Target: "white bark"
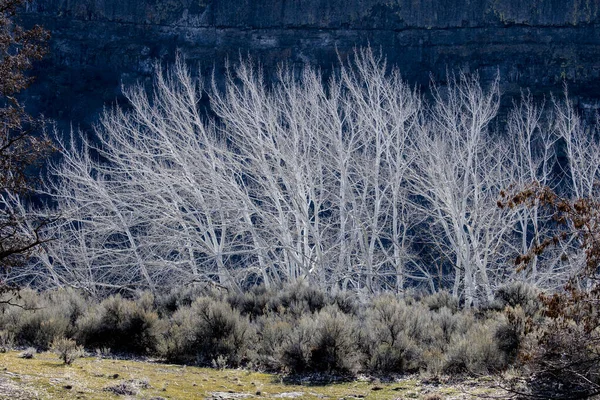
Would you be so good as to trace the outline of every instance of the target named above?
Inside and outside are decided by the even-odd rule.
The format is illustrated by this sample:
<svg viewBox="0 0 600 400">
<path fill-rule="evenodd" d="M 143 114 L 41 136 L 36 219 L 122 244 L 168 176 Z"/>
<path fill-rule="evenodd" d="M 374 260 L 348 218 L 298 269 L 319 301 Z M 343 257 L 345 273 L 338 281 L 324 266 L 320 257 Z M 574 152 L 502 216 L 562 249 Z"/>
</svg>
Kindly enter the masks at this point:
<svg viewBox="0 0 600 400">
<path fill-rule="evenodd" d="M 539 206 L 525 210 L 496 207 L 500 191 L 514 185 L 551 184 L 556 138 L 564 140 L 569 159 L 569 179 L 575 195 L 594 195 L 600 166 L 600 146 L 595 138 L 586 136 L 584 126 L 569 102 L 554 104 L 554 116 L 548 126 L 542 112 L 527 95 L 508 116 L 507 131 L 490 129 L 499 108 L 499 79 L 484 91 L 476 76 L 451 78 L 448 87 L 432 85 L 432 99 L 429 103 L 369 50 L 360 50 L 327 81 L 312 67 L 298 71 L 282 68 L 275 83 L 265 84 L 261 71 L 246 61 L 230 72 L 223 91 L 214 86 L 205 94 L 200 79 L 194 80 L 181 59 L 169 75 L 158 72 L 152 95 L 139 88 L 125 90 L 131 108 L 106 111 L 96 131 L 96 144 L 79 137 L 61 145 L 63 160 L 52 168 L 46 191 L 63 217 L 49 226 L 46 235 L 55 239 L 38 258 L 39 270 L 52 277 L 54 284 L 82 286 L 95 293 L 110 290 L 160 289 L 189 282 L 211 280 L 234 290 L 258 282 L 270 285 L 303 279 L 328 290 L 403 291 L 408 285 L 423 284 L 433 291 L 447 287 L 468 306 L 492 299 L 496 287 L 517 276 L 511 258 L 534 247 L 549 225 Z M 557 255 L 534 260 L 533 268 L 525 278 L 544 287 L 555 285 L 567 274 Z M 213 117 L 203 114 L 198 106 L 202 96 L 208 96 Z"/>
</svg>

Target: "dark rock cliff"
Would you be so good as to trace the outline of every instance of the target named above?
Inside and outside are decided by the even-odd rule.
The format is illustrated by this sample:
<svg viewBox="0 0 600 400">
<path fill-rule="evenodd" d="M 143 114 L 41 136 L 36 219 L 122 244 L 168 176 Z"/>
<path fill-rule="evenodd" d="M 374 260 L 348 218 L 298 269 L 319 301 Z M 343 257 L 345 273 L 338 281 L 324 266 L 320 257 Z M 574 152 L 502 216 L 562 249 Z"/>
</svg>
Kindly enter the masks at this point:
<svg viewBox="0 0 600 400">
<path fill-rule="evenodd" d="M 327 69 L 336 63 L 338 54 L 345 57 L 354 47 L 368 45 L 382 50 L 391 62 L 398 65 L 407 80 L 426 87 L 431 75 L 442 80 L 448 69 L 478 70 L 484 79 L 490 79 L 499 71 L 502 77 L 504 93 L 517 94 L 521 88 L 530 88 L 535 94 L 562 90 L 562 80 L 568 81 L 570 92 L 580 98 L 580 106 L 591 108 L 600 94 L 600 0 L 227 0 L 33 0 L 24 17 L 25 24 L 40 23 L 52 32 L 51 54 L 35 71 L 39 78 L 30 92 L 29 104 L 53 118 L 85 125 L 93 120 L 104 104 L 114 102 L 120 95 L 120 84 L 151 80 L 153 60 L 172 61 L 178 49 L 192 62 L 197 62 L 206 74 L 215 66 L 217 77 L 222 73 L 224 60 L 249 55 L 258 60 L 270 71 L 281 61 L 297 66 L 308 62 Z"/>
</svg>

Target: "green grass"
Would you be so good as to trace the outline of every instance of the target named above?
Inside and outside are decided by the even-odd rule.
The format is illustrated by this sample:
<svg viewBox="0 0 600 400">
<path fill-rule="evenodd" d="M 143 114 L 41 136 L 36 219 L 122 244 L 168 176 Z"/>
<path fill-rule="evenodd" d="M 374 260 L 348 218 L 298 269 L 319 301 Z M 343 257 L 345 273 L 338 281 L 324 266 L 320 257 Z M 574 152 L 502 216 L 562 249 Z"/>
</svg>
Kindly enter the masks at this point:
<svg viewBox="0 0 600 400">
<path fill-rule="evenodd" d="M 247 398 L 277 398 L 295 391 L 301 399 L 348 399 L 357 398 L 376 399 L 423 398 L 436 393 L 442 398 L 463 398 L 448 395 L 454 391 L 446 387 L 432 387 L 422 384 L 418 378 L 414 377 L 387 383 L 373 382 L 363 378 L 352 382 L 331 383 L 324 385 L 289 383 L 278 375 L 238 370 L 221 370 L 138 361 L 105 359 L 90 357 L 78 359 L 70 366 L 63 365 L 56 355 L 49 353 L 42 353 L 29 360 L 19 358 L 19 352 L 0 353 L 0 399 L 28 399 L 32 398 L 47 399 L 151 399 L 155 398 L 174 399 L 198 399 L 214 397 L 215 392 L 247 395 Z M 139 392 L 133 396 L 116 395 L 103 389 L 122 383 L 142 380 L 150 385 L 145 388 L 138 387 Z M 491 389 L 475 385 L 472 394 L 491 393 Z"/>
</svg>

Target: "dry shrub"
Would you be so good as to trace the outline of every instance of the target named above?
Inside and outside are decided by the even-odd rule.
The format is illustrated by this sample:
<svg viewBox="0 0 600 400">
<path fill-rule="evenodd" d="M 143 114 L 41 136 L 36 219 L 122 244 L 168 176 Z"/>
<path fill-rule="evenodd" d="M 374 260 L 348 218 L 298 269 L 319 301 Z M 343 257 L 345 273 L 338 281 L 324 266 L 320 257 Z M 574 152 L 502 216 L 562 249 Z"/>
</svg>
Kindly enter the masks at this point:
<svg viewBox="0 0 600 400">
<path fill-rule="evenodd" d="M 407 305 L 403 300 L 399 300 L 391 296 L 382 296 L 374 300 L 366 312 L 366 317 L 362 329 L 360 339 L 361 347 L 366 356 L 366 366 L 369 370 L 380 373 L 400 373 L 414 371 L 419 369 L 421 361 L 420 355 L 421 351 L 414 340 L 415 336 L 410 336 L 409 332 L 414 335 L 416 327 L 415 321 L 411 321 L 412 306 Z M 427 314 L 422 317 L 427 318 Z"/>
<path fill-rule="evenodd" d="M 110 348 L 115 351 L 119 352 L 141 354 L 147 354 L 155 351 L 157 343 L 157 334 L 156 329 L 158 318 L 157 312 L 151 310 L 152 304 L 151 300 L 146 294 L 137 301 L 123 299 L 119 294 L 108 298 L 97 305 L 90 308 L 88 312 L 77 321 L 77 338 L 88 348 Z"/>
<path fill-rule="evenodd" d="M 73 335 L 75 331 L 75 321 L 87 308 L 87 301 L 75 291 L 70 289 L 59 289 L 38 293 L 29 289 L 22 289 L 11 301 L 14 305 L 3 305 L 0 321 L 0 328 L 5 330 L 14 337 L 15 343 L 22 346 L 34 346 L 42 350 L 47 350 L 54 337 L 59 336 Z"/>
<path fill-rule="evenodd" d="M 527 367 L 529 389 L 536 398 L 543 398 L 569 399 L 574 398 L 588 398 L 600 392 L 600 328 L 589 330 L 584 323 L 570 318 L 547 318 L 544 322 L 535 325 L 523 341 L 519 355 L 521 360 Z"/>
<path fill-rule="evenodd" d="M 360 358 L 358 350 L 358 337 L 355 320 L 349 316 L 343 313 L 335 306 L 329 306 L 320 311 L 316 316 L 316 321 L 317 327 L 311 350 L 310 359 L 310 368 L 315 371 L 347 375 L 348 374 L 354 374 L 359 368 L 360 362 Z"/>
<path fill-rule="evenodd" d="M 541 207 L 552 217 L 555 224 L 552 234 L 541 238 L 529 252 L 518 257 L 514 263 L 522 269 L 528 268 L 530 262 L 553 246 L 563 249 L 576 245 L 576 251 L 564 254 L 572 269 L 572 274 L 564 286 L 564 290 L 554 293 L 540 295 L 542 320 L 529 316 L 526 326 L 525 339 L 519 355 L 526 368 L 525 380 L 533 398 L 588 398 L 600 394 L 600 285 L 600 199 L 596 196 L 577 198 L 561 198 L 551 189 L 532 182 L 530 186 L 516 193 L 505 193 L 501 206 L 516 207 Z M 526 314 L 532 314 L 524 307 Z"/>
<path fill-rule="evenodd" d="M 4 353 L 9 351 L 13 349 L 15 339 L 14 334 L 6 330 L 0 330 L 0 353 Z"/>
<path fill-rule="evenodd" d="M 103 389 L 104 391 L 112 393 L 116 395 L 129 396 L 136 396 L 140 393 L 140 388 L 134 382 L 130 381 L 122 381 L 115 385 L 108 386 Z"/>
<path fill-rule="evenodd" d="M 255 322 L 257 337 L 256 345 L 254 347 L 254 354 L 253 358 L 256 364 L 271 371 L 277 371 L 282 369 L 283 365 L 282 361 L 284 344 L 292 330 L 292 325 L 288 319 L 277 314 L 270 314 L 257 318 Z M 294 326 L 298 321 L 293 321 Z"/>
<path fill-rule="evenodd" d="M 495 294 L 495 299 L 501 309 L 508 307 L 516 308 L 518 305 L 524 311 L 527 316 L 533 316 L 540 311 L 542 307 L 542 303 L 539 297 L 540 291 L 524 282 L 516 281 L 503 286 L 498 289 Z"/>
<path fill-rule="evenodd" d="M 459 312 L 459 303 L 457 298 L 453 296 L 447 291 L 441 291 L 434 294 L 425 297 L 420 301 L 432 311 L 438 311 L 443 308 L 447 308 L 453 313 Z"/>
<path fill-rule="evenodd" d="M 181 308 L 186 307 L 190 307 L 194 300 L 204 295 L 204 288 L 197 285 L 190 285 L 176 288 L 171 288 L 169 292 L 157 295 L 154 301 L 156 309 L 161 318 L 166 318 L 172 315 Z"/>
<path fill-rule="evenodd" d="M 37 353 L 37 349 L 33 347 L 29 347 L 27 348 L 19 354 L 19 357 L 25 359 L 33 359 Z"/>
<path fill-rule="evenodd" d="M 167 359 L 173 361 L 206 365 L 211 365 L 213 360 L 222 359 L 229 366 L 238 366 L 246 356 L 253 336 L 249 321 L 227 303 L 207 298 L 199 298 L 188 308 L 182 308 L 173 315 L 162 333 L 159 348 L 161 354 Z"/>
<path fill-rule="evenodd" d="M 243 293 L 238 293 L 230 294 L 227 298 L 228 303 L 234 308 L 238 310 L 243 315 L 248 315 L 252 320 L 263 315 L 269 311 L 269 307 L 268 304 L 271 298 L 275 296 L 273 292 L 268 290 L 262 285 L 250 289 L 250 290 Z"/>
<path fill-rule="evenodd" d="M 288 334 L 283 345 L 281 357 L 281 363 L 290 373 L 304 373 L 310 371 L 310 364 L 312 352 L 312 344 L 317 332 L 317 322 L 313 315 L 307 314 L 300 318 L 297 323 Z"/>
<path fill-rule="evenodd" d="M 300 281 L 294 284 L 285 286 L 279 290 L 270 298 L 267 306 L 269 310 L 277 312 L 290 314 L 298 318 L 309 313 L 314 313 L 324 308 L 328 303 L 328 297 L 323 291 L 313 286 L 309 286 L 305 281 Z"/>
<path fill-rule="evenodd" d="M 51 351 L 58 355 L 65 365 L 69 365 L 73 363 L 76 359 L 84 356 L 85 354 L 83 347 L 77 344 L 74 340 L 62 337 L 55 337 L 50 347 Z"/>
<path fill-rule="evenodd" d="M 476 323 L 466 332 L 453 337 L 445 355 L 445 360 L 442 368 L 444 373 L 451 374 L 463 374 L 484 375 L 501 371 L 505 369 L 508 365 L 508 361 L 507 354 L 499 348 L 497 333 L 500 328 L 506 325 L 506 321 L 488 319 Z"/>
</svg>

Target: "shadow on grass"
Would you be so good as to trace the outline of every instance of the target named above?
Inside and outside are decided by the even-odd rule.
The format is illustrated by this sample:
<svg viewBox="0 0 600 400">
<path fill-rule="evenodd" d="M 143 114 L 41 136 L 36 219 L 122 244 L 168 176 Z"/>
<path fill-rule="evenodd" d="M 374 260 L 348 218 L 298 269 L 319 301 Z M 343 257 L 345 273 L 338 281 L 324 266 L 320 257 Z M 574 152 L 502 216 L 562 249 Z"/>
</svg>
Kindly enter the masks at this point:
<svg viewBox="0 0 600 400">
<path fill-rule="evenodd" d="M 73 364 L 71 365 L 64 364 L 64 363 L 58 360 L 56 361 L 41 361 L 38 365 L 44 368 L 56 368 L 54 369 L 60 368 L 64 369 L 69 368 L 73 368 L 74 366 Z"/>
<path fill-rule="evenodd" d="M 274 376 L 271 382 L 275 384 L 293 385 L 314 387 L 353 382 L 355 381 L 355 376 L 344 376 L 322 373 L 315 373 L 313 374 L 304 374 L 282 375 Z"/>
</svg>

